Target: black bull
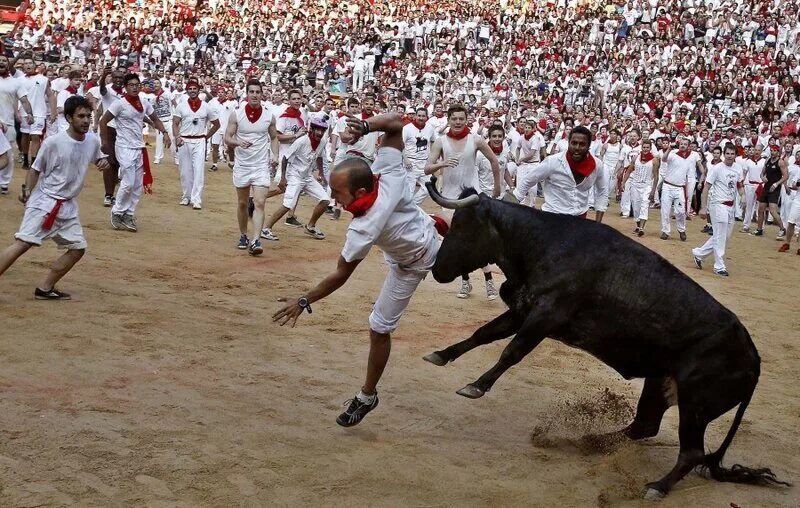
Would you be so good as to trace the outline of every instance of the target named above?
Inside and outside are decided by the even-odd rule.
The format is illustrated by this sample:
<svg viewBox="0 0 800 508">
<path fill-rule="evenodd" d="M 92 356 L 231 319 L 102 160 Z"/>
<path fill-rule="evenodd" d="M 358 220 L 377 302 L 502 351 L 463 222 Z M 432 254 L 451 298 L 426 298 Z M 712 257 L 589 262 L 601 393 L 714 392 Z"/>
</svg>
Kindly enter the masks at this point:
<svg viewBox="0 0 800 508">
<path fill-rule="evenodd" d="M 722 457 L 731 443 L 756 386 L 760 372 L 760 358 L 751 337 L 736 315 L 661 256 L 605 225 L 580 218 L 537 211 L 529 207 L 498 201 L 467 189 L 458 200 L 446 200 L 435 189 L 435 179 L 427 188 L 435 201 L 446 208 L 457 208 L 432 270 L 433 277 L 442 284 L 492 263 L 497 265 L 507 277 L 499 292 L 508 310 L 473 333 L 471 337 L 424 358 L 441 367 L 480 345 L 513 336 L 494 367 L 457 393 L 470 398 L 482 397 L 506 370 L 519 362 L 547 337 L 588 352 L 627 378 L 645 378 L 644 387 L 633 422 L 619 433 L 635 440 L 657 435 L 665 410 L 678 404 L 680 450 L 676 466 L 660 480 L 648 484 L 647 497 L 663 496 L 695 466 L 706 468 L 715 480 L 743 483 L 780 483 L 769 469 L 754 469 L 736 465 L 729 469 L 721 467 Z M 709 423 L 738 405 L 734 421 L 718 450 L 708 455 L 704 450 L 704 434 Z"/>
</svg>

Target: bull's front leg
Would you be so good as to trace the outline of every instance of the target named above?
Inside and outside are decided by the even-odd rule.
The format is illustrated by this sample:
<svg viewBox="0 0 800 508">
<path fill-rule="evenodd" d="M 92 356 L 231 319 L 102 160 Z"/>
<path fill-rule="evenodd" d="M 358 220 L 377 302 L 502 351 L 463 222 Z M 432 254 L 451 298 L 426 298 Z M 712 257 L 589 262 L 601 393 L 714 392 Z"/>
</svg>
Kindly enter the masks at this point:
<svg viewBox="0 0 800 508">
<path fill-rule="evenodd" d="M 423 359 L 438 366 L 442 366 L 457 359 L 458 357 L 475 348 L 489 343 L 498 340 L 504 339 L 518 332 L 525 319 L 518 313 L 510 309 L 498 317 L 482 326 L 472 334 L 470 338 L 450 346 L 445 349 L 431 353 L 423 357 Z"/>
</svg>

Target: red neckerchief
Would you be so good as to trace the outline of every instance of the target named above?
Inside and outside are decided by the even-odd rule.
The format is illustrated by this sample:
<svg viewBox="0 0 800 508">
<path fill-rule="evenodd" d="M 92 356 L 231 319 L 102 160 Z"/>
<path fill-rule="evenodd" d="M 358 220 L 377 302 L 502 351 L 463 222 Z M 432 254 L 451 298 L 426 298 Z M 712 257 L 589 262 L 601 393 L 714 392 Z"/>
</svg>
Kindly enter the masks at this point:
<svg viewBox="0 0 800 508">
<path fill-rule="evenodd" d="M 9 72 L 7 68 L 4 72 L 0 73 L 0 77 L 5 78 L 9 76 Z"/>
<path fill-rule="evenodd" d="M 126 93 L 123 97 L 135 110 L 139 112 L 143 112 L 144 110 L 143 106 L 139 97 L 140 96 L 132 96 Z"/>
<path fill-rule="evenodd" d="M 374 113 L 369 115 L 366 113 L 362 111 L 361 116 L 363 121 L 373 117 L 374 115 Z"/>
<path fill-rule="evenodd" d="M 640 159 L 642 163 L 646 163 L 652 160 L 653 160 L 654 156 L 651 152 L 649 153 L 645 153 L 641 152 Z"/>
<path fill-rule="evenodd" d="M 39 73 L 36 71 L 31 72 L 33 73 L 29 73 L 27 72 L 25 73 L 26 77 L 33 77 L 37 75 Z"/>
<path fill-rule="evenodd" d="M 78 91 L 75 87 L 69 86 L 65 90 L 74 95 L 78 93 Z"/>
<path fill-rule="evenodd" d="M 684 159 L 686 159 L 690 156 L 691 152 L 692 151 L 686 150 L 688 151 L 681 151 L 679 150 L 676 152 L 678 156 Z"/>
<path fill-rule="evenodd" d="M 300 127 L 304 127 L 304 124 L 300 110 L 296 108 L 289 106 L 281 116 L 282 117 L 298 119 Z"/>
<path fill-rule="evenodd" d="M 424 129 L 426 125 L 426 123 L 418 123 L 417 120 L 413 120 L 412 123 L 416 128 L 420 130 L 420 131 Z"/>
<path fill-rule="evenodd" d="M 161 89 L 156 95 L 156 99 L 159 99 L 164 92 L 164 89 Z"/>
<path fill-rule="evenodd" d="M 531 132 L 527 134 L 523 134 L 523 136 L 526 140 L 530 140 L 535 134 L 535 131 L 531 131 Z"/>
<path fill-rule="evenodd" d="M 378 196 L 380 175 L 373 175 L 373 189 L 369 192 L 359 198 L 357 198 L 347 206 L 343 208 L 350 213 L 355 217 L 360 217 L 366 214 L 369 209 L 373 206 Z"/>
<path fill-rule="evenodd" d="M 247 119 L 252 123 L 257 122 L 263 112 L 263 108 L 261 106 L 253 107 L 248 103 L 244 108 L 246 115 Z"/>
<path fill-rule="evenodd" d="M 123 95 L 123 89 L 122 87 L 118 87 L 114 85 L 111 86 L 111 87 L 114 92 L 118 95 Z"/>
<path fill-rule="evenodd" d="M 466 137 L 470 132 L 470 131 L 469 127 L 465 126 L 461 132 L 457 134 L 453 133 L 452 129 L 448 129 L 447 136 L 448 137 L 455 140 L 460 140 Z"/>
<path fill-rule="evenodd" d="M 202 101 L 198 98 L 193 99 L 189 98 L 187 102 L 192 112 L 197 112 L 200 108 L 202 104 Z"/>
<path fill-rule="evenodd" d="M 574 161 L 569 151 L 566 154 L 566 159 L 571 170 L 575 174 L 579 174 L 587 178 L 596 168 L 596 162 L 592 155 L 588 153 L 583 161 Z"/>
<path fill-rule="evenodd" d="M 503 150 L 503 146 L 502 143 L 497 147 L 495 147 L 490 144 L 489 146 L 496 155 L 500 155 L 501 154 Z"/>
<path fill-rule="evenodd" d="M 435 117 L 438 118 L 442 118 L 446 115 L 445 114 L 444 112 L 440 113 L 435 113 Z"/>
<path fill-rule="evenodd" d="M 517 126 L 516 129 L 519 134 L 524 134 L 524 128 L 519 126 Z"/>
<path fill-rule="evenodd" d="M 312 150 L 316 151 L 321 141 L 321 138 L 317 138 L 314 136 L 309 132 L 308 136 L 309 138 Z"/>
<path fill-rule="evenodd" d="M 716 159 L 718 160 L 712 159 L 711 162 L 711 164 L 716 164 L 720 163 L 722 159 Z"/>
</svg>

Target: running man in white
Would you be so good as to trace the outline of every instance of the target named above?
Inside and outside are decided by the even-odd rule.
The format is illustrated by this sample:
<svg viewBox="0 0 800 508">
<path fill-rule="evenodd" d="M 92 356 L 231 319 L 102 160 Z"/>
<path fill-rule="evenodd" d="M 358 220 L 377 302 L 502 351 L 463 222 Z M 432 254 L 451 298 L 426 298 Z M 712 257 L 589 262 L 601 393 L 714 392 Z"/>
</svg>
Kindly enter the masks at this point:
<svg viewBox="0 0 800 508">
<path fill-rule="evenodd" d="M 310 129 L 307 134 L 298 139 L 282 152 L 280 189 L 284 191 L 283 203 L 266 223 L 261 235 L 271 240 L 278 240 L 277 236 L 271 231 L 277 221 L 296 206 L 301 193 L 305 193 L 317 202 L 308 224 L 303 227 L 305 233 L 316 239 L 324 239 L 326 235 L 316 227 L 317 221 L 324 213 L 330 202 L 330 196 L 322 185 L 324 178 L 323 161 L 327 144 L 328 116 L 324 113 L 312 115 L 309 121 Z M 316 178 L 311 172 L 316 171 Z"/>
<path fill-rule="evenodd" d="M 47 77 L 40 73 L 33 58 L 25 58 L 22 63 L 25 74 L 24 80 L 33 114 L 33 122 L 29 123 L 24 115 L 20 127 L 22 135 L 22 145 L 20 149 L 23 153 L 23 168 L 27 169 L 35 160 L 40 146 L 46 122 L 55 120 L 56 113 L 55 98 L 51 93 L 50 82 Z M 51 118 L 47 118 L 48 105 L 51 109 Z"/>
<path fill-rule="evenodd" d="M 387 114 L 364 120 L 350 118 L 348 123 L 351 140 L 372 132 L 383 132 L 383 139 L 372 167 L 361 157 L 353 157 L 340 162 L 331 174 L 330 185 L 334 198 L 353 214 L 336 270 L 300 298 L 293 300 L 273 315 L 273 321 L 294 326 L 299 316 L 305 311 L 311 312 L 311 304 L 329 295 L 345 284 L 361 261 L 365 259 L 373 245 L 381 249 L 389 266 L 389 271 L 369 317 L 370 333 L 370 349 L 365 382 L 348 407 L 335 421 L 340 425 L 348 427 L 357 424 L 378 405 L 377 386 L 389 358 L 391 346 L 391 334 L 396 328 L 414 292 L 434 264 L 438 248 L 437 234 L 432 219 L 414 203 L 408 190 L 407 173 L 403 161 L 402 119 L 398 114 Z"/>
<path fill-rule="evenodd" d="M 170 147 L 170 137 L 165 127 L 155 114 L 152 104 L 148 101 L 142 102 L 139 95 L 140 82 L 138 74 L 126 74 L 122 82 L 126 92 L 120 99 L 113 102 L 105 112 L 100 121 L 100 132 L 104 154 L 112 142 L 108 126 L 113 119 L 116 123 L 116 138 L 114 148 L 119 168 L 119 177 L 120 183 L 111 212 L 111 225 L 116 230 L 127 230 L 135 233 L 138 229 L 135 217 L 135 212 L 143 192 L 150 193 L 153 181 L 143 135 L 144 118 L 148 118 L 156 130 L 160 131 L 165 138 L 165 146 Z"/>
<path fill-rule="evenodd" d="M 734 206 L 736 193 L 742 193 L 743 169 L 736 160 L 736 147 L 731 143 L 726 143 L 723 150 L 723 162 L 710 167 L 705 182 L 701 198 L 702 204 L 700 214 L 704 219 L 710 212 L 713 230 L 713 235 L 700 247 L 692 250 L 696 267 L 702 270 L 702 260 L 713 252 L 714 256 L 714 273 L 725 277 L 729 275 L 725 265 L 724 259 L 727 240 L 732 232 L 735 224 Z"/>
<path fill-rule="evenodd" d="M 431 147 L 435 139 L 435 133 L 432 125 L 428 123 L 428 116 L 427 109 L 423 107 L 418 107 L 411 122 L 403 127 L 403 138 L 405 145 L 404 153 L 408 175 L 409 186 L 414 197 L 414 202 L 420 205 L 428 195 L 425 185 L 431 178 L 424 172 Z"/>
<path fill-rule="evenodd" d="M 70 71 L 68 79 L 68 85 L 62 90 L 58 92 L 56 99 L 56 103 L 58 115 L 57 121 L 54 125 L 54 132 L 48 132 L 48 136 L 67 130 L 69 126 L 64 114 L 64 106 L 67 100 L 71 97 L 78 95 L 79 90 L 83 81 L 82 76 L 80 71 Z"/>
<path fill-rule="evenodd" d="M 671 232 L 671 223 L 670 214 L 674 213 L 681 242 L 686 240 L 686 212 L 687 187 L 690 173 L 694 173 L 696 169 L 702 169 L 702 161 L 699 154 L 689 150 L 689 139 L 681 138 L 678 143 L 678 151 L 673 150 L 670 146 L 666 148 L 662 160 L 667 162 L 668 166 L 664 171 L 661 193 L 661 214 L 662 232 L 660 239 L 667 240 Z"/>
<path fill-rule="evenodd" d="M 536 122 L 530 118 L 525 120 L 520 120 L 523 126 L 523 134 L 519 139 L 517 145 L 517 151 L 515 155 L 517 166 L 516 178 L 518 182 L 525 180 L 528 174 L 536 168 L 546 156 L 546 142 L 544 138 L 537 128 Z M 538 190 L 538 185 L 534 185 L 529 190 L 525 196 L 521 196 L 520 203 L 535 207 Z"/>
<path fill-rule="evenodd" d="M 646 223 L 649 217 L 649 204 L 653 200 L 655 192 L 654 184 L 658 179 L 660 159 L 654 155 L 652 148 L 652 141 L 648 139 L 643 139 L 640 150 L 625 170 L 622 181 L 622 186 L 630 195 L 630 200 L 636 221 L 635 234 L 640 237 L 644 236 Z"/>
<path fill-rule="evenodd" d="M 789 207 L 789 211 L 784 221 L 787 224 L 784 242 L 779 249 L 779 252 L 786 252 L 790 250 L 796 227 L 800 219 L 800 196 L 797 194 L 800 193 L 800 166 L 797 165 L 800 161 L 800 150 L 797 150 L 793 164 L 789 165 L 789 175 L 788 179 L 784 184 L 787 195 L 791 200 Z M 798 249 L 796 254 L 800 255 L 800 249 Z"/>
<path fill-rule="evenodd" d="M 237 216 L 240 234 L 238 248 L 242 250 L 248 249 L 252 255 L 259 255 L 264 251 L 259 238 L 264 221 L 265 215 L 264 209 L 266 200 L 269 195 L 271 162 L 270 153 L 279 153 L 277 132 L 274 117 L 271 112 L 262 106 L 263 89 L 261 83 L 256 79 L 250 79 L 246 86 L 246 104 L 231 112 L 224 138 L 225 144 L 235 152 L 232 176 L 237 195 Z M 248 208 L 251 192 L 253 198 L 252 229 L 248 237 Z"/>
<path fill-rule="evenodd" d="M 480 189 L 476 155 L 479 151 L 489 160 L 493 177 L 492 198 L 498 198 L 501 193 L 501 172 L 498 159 L 484 138 L 472 133 L 467 125 L 467 111 L 462 105 L 449 107 L 447 114 L 449 128 L 446 134 L 435 141 L 431 149 L 425 171 L 428 176 L 441 171 L 442 188 L 441 193 L 445 198 L 456 199 L 467 189 Z M 488 266 L 483 269 L 486 283 L 487 298 L 494 300 L 498 295 L 493 283 L 491 273 Z M 463 274 L 461 289 L 457 294 L 457 298 L 468 298 L 473 289 L 468 274 Z M 443 209 L 443 214 L 448 224 L 452 218 L 453 210 Z"/>
<path fill-rule="evenodd" d="M 608 179 L 607 186 L 606 185 L 609 199 L 617 195 L 617 171 L 619 163 L 622 157 L 622 151 L 623 145 L 620 139 L 620 132 L 616 128 L 610 130 L 608 140 L 600 149 L 599 157 L 602 162 L 605 174 Z M 606 209 L 609 203 L 603 203 L 603 208 Z M 600 205 L 595 198 L 595 207 Z"/>
<path fill-rule="evenodd" d="M 510 158 L 510 149 L 507 143 L 505 143 L 506 135 L 505 130 L 499 122 L 490 126 L 487 133 L 489 146 L 497 158 L 501 174 L 501 179 L 504 183 L 503 190 L 513 187 L 513 179 L 511 174 L 507 169 Z M 494 177 L 491 166 L 491 161 L 480 151 L 476 157 L 476 163 L 478 168 L 479 186 L 478 191 L 488 195 L 492 195 L 494 183 Z"/>
<path fill-rule="evenodd" d="M 71 295 L 57 290 L 55 286 L 83 256 L 87 245 L 79 219 L 77 197 L 83 187 L 90 162 L 96 164 L 98 170 L 103 171 L 108 163 L 100 148 L 100 142 L 97 136 L 89 132 L 92 115 L 92 106 L 84 97 L 74 96 L 65 101 L 64 112 L 70 128 L 45 140 L 22 188 L 20 199 L 26 206 L 22 222 L 14 243 L 0 254 L 0 275 L 6 271 L 16 260 L 33 246 L 40 246 L 44 240 L 51 239 L 67 251 L 55 261 L 42 284 L 35 289 L 34 295 L 36 299 L 51 300 L 69 300 Z M 0 137 L 0 145 L 4 142 L 4 138 Z"/>
<path fill-rule="evenodd" d="M 303 107 L 303 95 L 301 91 L 296 89 L 292 89 L 287 94 L 289 105 L 280 113 L 276 119 L 277 136 L 279 143 L 279 152 L 274 162 L 278 162 L 272 168 L 275 172 L 273 180 L 277 183 L 283 179 L 281 162 L 285 151 L 297 140 L 304 136 L 307 132 L 306 126 L 308 119 L 307 111 Z M 286 225 L 294 227 L 302 227 L 302 223 L 298 220 L 293 209 L 287 217 L 285 221 Z"/>
<path fill-rule="evenodd" d="M 199 82 L 190 79 L 186 87 L 188 98 L 177 105 L 173 114 L 173 132 L 179 160 L 179 166 L 182 195 L 179 205 L 191 205 L 194 210 L 200 210 L 202 206 L 202 196 L 204 188 L 206 142 L 216 133 L 220 126 L 216 110 L 198 97 L 199 91 Z"/>
</svg>

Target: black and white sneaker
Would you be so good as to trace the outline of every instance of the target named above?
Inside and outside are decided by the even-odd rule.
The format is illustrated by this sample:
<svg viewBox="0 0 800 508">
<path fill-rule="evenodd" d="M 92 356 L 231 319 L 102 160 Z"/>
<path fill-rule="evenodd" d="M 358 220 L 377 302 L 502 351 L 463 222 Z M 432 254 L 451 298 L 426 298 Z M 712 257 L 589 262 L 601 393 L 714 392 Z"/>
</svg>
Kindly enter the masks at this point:
<svg viewBox="0 0 800 508">
<path fill-rule="evenodd" d="M 287 217 L 285 221 L 284 220 L 285 225 L 295 227 L 303 227 L 303 224 L 299 222 L 297 218 L 294 216 L 290 216 L 292 217 Z"/>
<path fill-rule="evenodd" d="M 5 195 L 9 193 L 9 189 L 8 186 L 0 186 L 0 194 L 1 194 Z"/>
<path fill-rule="evenodd" d="M 113 203 L 113 196 L 109 195 L 105 195 L 104 197 L 103 204 L 104 207 L 111 207 Z"/>
<path fill-rule="evenodd" d="M 721 276 L 726 277 L 730 276 L 726 269 L 725 271 L 724 269 L 722 270 L 715 270 L 714 273 Z"/>
<path fill-rule="evenodd" d="M 695 264 L 697 268 L 702 270 L 702 259 L 697 256 L 693 256 Z"/>
<path fill-rule="evenodd" d="M 347 409 L 336 418 L 336 423 L 344 427 L 350 427 L 359 423 L 367 414 L 378 406 L 379 401 L 376 393 L 372 402 L 368 403 L 362 402 L 357 395 L 345 403 L 348 404 Z"/>
<path fill-rule="evenodd" d="M 71 300 L 71 296 L 67 293 L 62 292 L 57 290 L 53 288 L 49 290 L 44 290 L 37 287 L 35 290 L 35 299 L 40 300 Z"/>
</svg>

